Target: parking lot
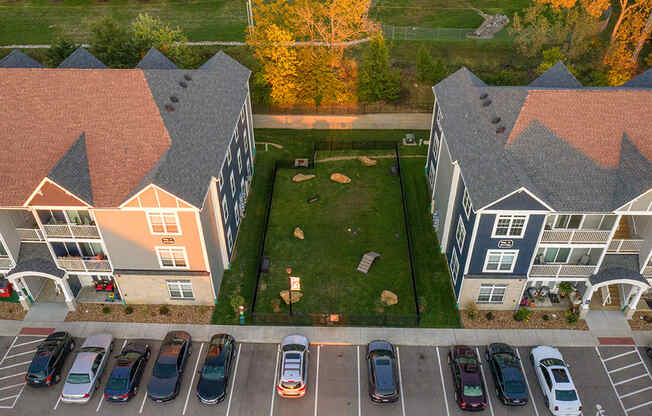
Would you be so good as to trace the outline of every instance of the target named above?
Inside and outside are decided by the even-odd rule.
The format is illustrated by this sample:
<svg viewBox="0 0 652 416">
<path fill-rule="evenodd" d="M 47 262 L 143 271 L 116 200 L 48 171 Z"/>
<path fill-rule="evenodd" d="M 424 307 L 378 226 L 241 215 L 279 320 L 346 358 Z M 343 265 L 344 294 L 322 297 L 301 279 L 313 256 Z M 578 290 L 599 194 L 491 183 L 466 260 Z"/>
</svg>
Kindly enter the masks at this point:
<svg viewBox="0 0 652 416">
<path fill-rule="evenodd" d="M 179 394 L 172 402 L 157 404 L 147 399 L 145 391 L 160 344 L 160 340 L 147 341 L 152 349 L 152 358 L 147 365 L 138 394 L 128 404 L 105 403 L 101 394 L 108 377 L 108 370 L 103 376 L 100 388 L 86 405 L 69 405 L 60 402 L 59 396 L 63 383 L 47 388 L 36 389 L 24 386 L 24 374 L 34 349 L 43 336 L 23 335 L 14 338 L 0 338 L 0 415 L 85 415 L 130 416 L 207 415 L 305 416 L 327 415 L 360 416 L 365 415 L 394 416 L 411 416 L 432 415 L 459 416 L 466 414 L 454 403 L 453 382 L 447 361 L 448 347 L 425 347 L 397 346 L 401 386 L 401 398 L 397 403 L 380 405 L 372 403 L 368 397 L 368 377 L 365 356 L 365 346 L 310 344 L 309 381 L 306 397 L 299 399 L 281 399 L 276 394 L 275 387 L 280 357 L 278 344 L 239 344 L 231 382 L 226 399 L 216 406 L 201 405 L 194 394 L 198 380 L 197 371 L 201 368 L 206 352 L 206 343 L 194 342 Z M 648 370 L 651 363 L 643 351 L 631 346 L 602 346 L 597 348 L 559 348 L 568 364 L 587 415 L 595 415 L 595 404 L 600 404 L 608 415 L 640 416 L 652 414 L 652 380 Z M 486 363 L 482 368 L 491 401 L 484 413 L 492 416 L 549 415 L 533 369 L 528 358 L 529 348 L 518 348 L 530 392 L 530 402 L 524 407 L 507 407 L 497 401 L 493 382 Z M 65 362 L 63 375 L 67 374 L 74 358 L 72 354 Z M 125 339 L 116 339 L 114 356 L 125 343 Z M 475 351 L 484 359 L 485 347 L 480 345 Z M 113 367 L 116 357 L 111 357 L 108 369 Z M 84 340 L 76 339 L 78 347 Z"/>
</svg>

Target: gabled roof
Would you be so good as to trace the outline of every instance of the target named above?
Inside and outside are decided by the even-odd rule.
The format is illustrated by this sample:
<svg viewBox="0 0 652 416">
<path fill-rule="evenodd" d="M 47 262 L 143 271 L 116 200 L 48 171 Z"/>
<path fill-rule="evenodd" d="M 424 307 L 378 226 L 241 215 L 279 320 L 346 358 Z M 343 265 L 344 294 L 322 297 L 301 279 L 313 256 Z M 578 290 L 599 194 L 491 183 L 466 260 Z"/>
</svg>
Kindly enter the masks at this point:
<svg viewBox="0 0 652 416">
<path fill-rule="evenodd" d="M 43 66 L 35 60 L 18 50 L 14 50 L 8 55 L 0 60 L 0 68 L 42 68 Z"/>
<path fill-rule="evenodd" d="M 141 60 L 136 67 L 140 69 L 166 69 L 170 70 L 175 69 L 179 69 L 172 61 L 159 51 L 156 48 L 152 47 Z"/>
<path fill-rule="evenodd" d="M 644 72 L 631 79 L 622 85 L 621 87 L 644 88 L 652 88 L 652 68 L 649 68 Z"/>
<path fill-rule="evenodd" d="M 105 69 L 108 67 L 83 47 L 79 47 L 60 64 L 57 68 L 93 69 Z"/>
<path fill-rule="evenodd" d="M 598 272 L 589 279 L 592 285 L 602 284 L 613 281 L 628 280 L 639 282 L 643 286 L 649 286 L 647 279 L 642 276 L 639 271 L 639 266 L 638 255 L 606 254 Z"/>
<path fill-rule="evenodd" d="M 85 135 L 83 132 L 79 137 L 59 160 L 48 174 L 48 178 L 82 199 L 91 206 L 93 203 L 93 197 L 86 145 Z"/>
<path fill-rule="evenodd" d="M 578 81 L 561 61 L 559 61 L 540 76 L 528 85 L 532 87 L 549 88 L 582 88 L 582 84 Z"/>
<path fill-rule="evenodd" d="M 16 266 L 10 272 L 10 274 L 25 272 L 37 272 L 52 275 L 60 278 L 64 276 L 65 272 L 57 266 L 46 244 L 42 243 L 37 243 L 23 242 L 20 246 L 19 255 L 16 261 Z"/>
</svg>

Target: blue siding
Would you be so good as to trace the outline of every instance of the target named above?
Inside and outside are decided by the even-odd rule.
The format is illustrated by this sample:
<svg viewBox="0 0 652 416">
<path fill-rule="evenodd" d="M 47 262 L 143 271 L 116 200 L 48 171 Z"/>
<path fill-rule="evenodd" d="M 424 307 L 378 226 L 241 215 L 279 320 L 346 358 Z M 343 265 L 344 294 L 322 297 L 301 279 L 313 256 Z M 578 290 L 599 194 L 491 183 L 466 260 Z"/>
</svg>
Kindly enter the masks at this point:
<svg viewBox="0 0 652 416">
<path fill-rule="evenodd" d="M 546 215 L 530 215 L 524 237 L 520 239 L 511 239 L 506 237 L 500 238 L 491 238 L 492 233 L 496 216 L 495 214 L 484 214 L 480 216 L 474 249 L 469 269 L 469 274 L 482 274 L 487 250 L 499 249 L 497 244 L 501 240 L 513 240 L 513 247 L 510 249 L 519 250 L 518 258 L 512 275 L 527 275 L 528 270 L 538 239 L 545 216 Z M 499 273 L 502 275 L 511 275 L 506 273 Z"/>
<path fill-rule="evenodd" d="M 253 156 L 250 142 L 245 148 L 245 142 L 244 138 L 246 133 L 247 140 L 251 141 L 251 136 L 253 133 L 248 130 L 248 114 L 243 103 L 243 117 L 238 118 L 237 124 L 238 140 L 234 134 L 229 145 L 231 152 L 231 162 L 229 163 L 225 155 L 225 161 L 222 170 L 222 186 L 218 187 L 219 203 L 222 210 L 222 201 L 225 195 L 227 200 L 228 217 L 224 225 L 224 240 L 227 244 L 227 252 L 229 260 L 231 260 L 232 250 L 235 245 L 240 223 L 236 222 L 236 218 L 235 205 L 237 201 L 240 206 L 240 195 L 244 190 L 241 185 L 242 177 L 246 180 L 252 176 L 253 172 Z M 233 173 L 235 185 L 235 193 L 232 192 L 230 182 L 230 174 Z M 230 226 L 233 245 L 229 247 L 227 234 Z M 242 163 L 242 168 L 239 170 L 237 154 L 239 149 L 241 153 Z M 249 171 L 247 171 L 247 160 L 249 160 Z M 224 211 L 222 219 L 224 223 Z"/>
<path fill-rule="evenodd" d="M 446 255 L 450 265 L 453 249 L 457 251 L 460 266 L 456 284 L 454 286 L 455 294 L 457 298 L 462 283 L 464 272 L 464 268 L 468 254 L 475 220 L 475 215 L 472 210 L 467 219 L 462 203 L 465 187 L 464 180 L 460 177 L 452 214 Z M 458 247 L 456 236 L 458 221 L 461 216 L 467 234 L 464 241 L 463 247 Z"/>
<path fill-rule="evenodd" d="M 437 124 L 437 116 L 439 111 L 439 107 L 438 103 L 435 103 L 433 122 L 431 129 L 430 136 L 431 146 L 429 146 L 429 151 L 427 157 L 425 170 L 427 176 L 432 162 L 433 169 L 437 170 L 437 159 L 435 155 L 441 139 L 441 132 Z"/>
<path fill-rule="evenodd" d="M 549 210 L 533 198 L 525 191 L 521 191 L 510 196 L 486 208 L 488 209 L 501 210 Z"/>
</svg>

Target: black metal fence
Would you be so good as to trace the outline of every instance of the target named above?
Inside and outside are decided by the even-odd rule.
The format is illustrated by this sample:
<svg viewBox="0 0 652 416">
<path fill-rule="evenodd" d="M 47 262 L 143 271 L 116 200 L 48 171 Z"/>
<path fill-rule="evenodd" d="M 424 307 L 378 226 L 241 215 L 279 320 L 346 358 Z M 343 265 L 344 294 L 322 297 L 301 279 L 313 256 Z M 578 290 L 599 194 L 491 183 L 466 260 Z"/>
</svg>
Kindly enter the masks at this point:
<svg viewBox="0 0 652 416">
<path fill-rule="evenodd" d="M 344 314 L 306 313 L 301 312 L 285 313 L 262 313 L 254 312 L 252 315 L 252 322 L 259 325 L 278 325 L 301 326 L 352 326 L 375 327 L 414 327 L 419 325 L 419 316 L 415 314 L 397 315 L 399 314 L 382 314 L 366 315 Z"/>
<path fill-rule="evenodd" d="M 314 143 L 314 151 L 326 151 L 349 150 L 396 150 L 396 143 L 392 141 L 320 141 Z"/>
<path fill-rule="evenodd" d="M 420 100 L 410 100 L 399 103 L 387 103 L 383 102 L 373 103 L 337 104 L 323 104 L 318 106 L 311 104 L 276 105 L 263 103 L 253 103 L 253 113 L 258 114 L 315 115 L 337 115 L 360 114 L 387 113 L 419 113 L 432 111 L 432 100 L 428 101 Z"/>
</svg>

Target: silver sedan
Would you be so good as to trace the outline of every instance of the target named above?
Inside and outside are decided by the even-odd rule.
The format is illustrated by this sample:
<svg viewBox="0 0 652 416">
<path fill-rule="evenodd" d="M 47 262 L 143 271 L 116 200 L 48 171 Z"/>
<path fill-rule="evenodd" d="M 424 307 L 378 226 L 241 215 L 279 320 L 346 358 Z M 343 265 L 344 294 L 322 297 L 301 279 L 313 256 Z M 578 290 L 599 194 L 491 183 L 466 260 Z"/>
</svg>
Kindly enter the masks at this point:
<svg viewBox="0 0 652 416">
<path fill-rule="evenodd" d="M 95 391 L 99 386 L 100 379 L 107 365 L 113 346 L 113 335 L 106 333 L 100 333 L 89 336 L 78 351 L 61 393 L 61 401 L 67 403 L 85 403 L 89 401 Z"/>
</svg>

